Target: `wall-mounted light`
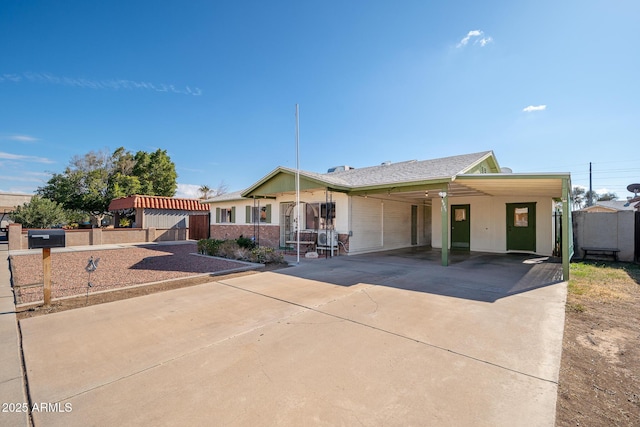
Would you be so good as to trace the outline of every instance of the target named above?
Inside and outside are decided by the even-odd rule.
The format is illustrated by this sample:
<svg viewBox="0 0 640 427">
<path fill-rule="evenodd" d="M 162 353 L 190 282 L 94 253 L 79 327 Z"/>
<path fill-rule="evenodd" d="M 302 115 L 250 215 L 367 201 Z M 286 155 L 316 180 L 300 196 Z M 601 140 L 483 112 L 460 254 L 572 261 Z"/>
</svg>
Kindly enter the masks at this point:
<svg viewBox="0 0 640 427">
<path fill-rule="evenodd" d="M 428 190 L 425 190 L 425 197 L 428 197 L 429 195 L 429 194 Z"/>
</svg>

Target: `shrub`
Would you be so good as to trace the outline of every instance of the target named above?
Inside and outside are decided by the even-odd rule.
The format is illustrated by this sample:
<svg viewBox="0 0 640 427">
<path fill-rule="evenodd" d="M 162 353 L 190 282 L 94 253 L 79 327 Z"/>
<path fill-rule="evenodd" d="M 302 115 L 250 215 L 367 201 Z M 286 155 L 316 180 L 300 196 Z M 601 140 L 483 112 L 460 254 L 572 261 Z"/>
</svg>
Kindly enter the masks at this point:
<svg viewBox="0 0 640 427">
<path fill-rule="evenodd" d="M 250 238 L 245 237 L 242 235 L 237 239 L 236 240 L 237 244 L 242 248 L 252 249 L 256 247 L 256 244 L 254 240 Z"/>
<path fill-rule="evenodd" d="M 216 256 L 236 260 L 240 260 L 263 264 L 278 263 L 284 263 L 284 257 L 272 248 L 268 247 L 256 247 L 254 242 L 250 239 L 241 237 L 239 239 L 231 240 L 201 239 L 197 243 L 198 253 L 212 256 Z M 250 247 L 242 246 L 248 242 L 252 243 Z M 242 244 L 238 241 L 242 239 Z"/>
<path fill-rule="evenodd" d="M 198 253 L 207 255 L 212 256 L 218 256 L 218 247 L 225 241 L 213 239 L 202 239 L 197 242 Z"/>
<path fill-rule="evenodd" d="M 251 262 L 266 264 L 273 263 L 283 263 L 284 259 L 282 255 L 274 250 L 273 248 L 267 247 L 258 247 L 251 250 L 251 256 L 250 258 Z"/>
</svg>

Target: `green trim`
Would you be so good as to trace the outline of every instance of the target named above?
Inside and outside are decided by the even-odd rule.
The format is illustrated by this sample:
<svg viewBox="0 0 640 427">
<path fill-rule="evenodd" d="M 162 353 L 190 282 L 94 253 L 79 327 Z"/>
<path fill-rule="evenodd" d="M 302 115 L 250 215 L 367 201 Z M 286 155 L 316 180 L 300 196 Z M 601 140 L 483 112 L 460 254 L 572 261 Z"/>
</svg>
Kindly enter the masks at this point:
<svg viewBox="0 0 640 427">
<path fill-rule="evenodd" d="M 393 193 L 398 192 L 433 190 L 441 190 L 443 185 L 448 183 L 452 180 L 448 178 L 440 178 L 438 179 L 423 181 L 417 181 L 393 183 L 369 186 L 365 187 L 359 187 L 346 193 L 351 196 L 356 196 L 368 194 L 384 193 L 389 192 Z"/>
<path fill-rule="evenodd" d="M 235 223 L 236 221 L 236 208 L 234 205 L 231 209 L 231 223 Z"/>
<path fill-rule="evenodd" d="M 462 171 L 461 170 L 460 174 L 476 174 L 481 173 L 481 166 L 486 166 L 490 172 L 487 173 L 500 173 L 500 167 L 494 154 L 493 151 L 487 152 L 487 154 L 477 161 L 473 163 Z"/>
<path fill-rule="evenodd" d="M 244 197 L 261 197 L 271 194 L 296 191 L 295 181 L 296 175 L 294 170 L 279 167 L 247 189 L 240 195 Z M 347 192 L 349 187 L 334 184 L 308 175 L 304 172 L 300 170 L 300 190 L 324 189 L 328 188 L 330 191 Z"/>
<path fill-rule="evenodd" d="M 267 204 L 266 207 L 266 223 L 271 223 L 271 209 L 272 205 L 271 204 Z"/>
<path fill-rule="evenodd" d="M 445 192 L 445 196 L 441 198 L 441 234 L 442 232 L 441 241 L 441 262 L 443 266 L 448 266 L 449 262 L 448 260 L 449 244 L 449 228 L 448 197 L 448 187 L 444 186 L 441 191 Z"/>
<path fill-rule="evenodd" d="M 252 221 L 251 215 L 252 207 L 253 206 L 245 206 L 245 223 L 251 223 Z"/>
<path fill-rule="evenodd" d="M 458 175 L 455 179 L 456 181 L 475 180 L 493 180 L 530 179 L 566 179 L 571 176 L 568 174 L 563 174 L 553 173 L 545 174 L 541 173 L 537 174 L 519 174 L 515 173 L 505 174 L 466 174 Z"/>
<path fill-rule="evenodd" d="M 563 179 L 562 190 L 562 254 L 563 276 L 563 281 L 568 281 L 570 278 L 570 260 L 574 253 L 572 232 L 571 205 L 571 188 L 570 179 Z"/>
<path fill-rule="evenodd" d="M 216 208 L 216 223 L 220 223 L 221 212 L 221 208 L 217 207 L 219 208 Z"/>
</svg>

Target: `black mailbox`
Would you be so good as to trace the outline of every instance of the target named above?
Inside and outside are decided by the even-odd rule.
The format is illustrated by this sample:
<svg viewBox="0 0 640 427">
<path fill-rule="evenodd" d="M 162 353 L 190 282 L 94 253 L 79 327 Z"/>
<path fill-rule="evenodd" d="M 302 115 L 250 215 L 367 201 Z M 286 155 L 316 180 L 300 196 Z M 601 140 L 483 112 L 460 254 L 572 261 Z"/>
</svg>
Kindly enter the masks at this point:
<svg viewBox="0 0 640 427">
<path fill-rule="evenodd" d="M 45 229 L 41 230 L 28 230 L 28 249 L 65 247 L 65 231 L 61 229 Z"/>
</svg>

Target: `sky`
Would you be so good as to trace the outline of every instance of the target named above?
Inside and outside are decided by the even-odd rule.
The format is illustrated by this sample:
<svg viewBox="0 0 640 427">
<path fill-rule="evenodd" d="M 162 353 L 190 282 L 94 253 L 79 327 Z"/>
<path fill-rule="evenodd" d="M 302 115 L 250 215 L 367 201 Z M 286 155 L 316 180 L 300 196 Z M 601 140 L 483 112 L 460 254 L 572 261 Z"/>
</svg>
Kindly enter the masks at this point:
<svg viewBox="0 0 640 427">
<path fill-rule="evenodd" d="M 198 197 L 198 187 L 226 185 L 229 191 L 243 190 L 279 166 L 295 167 L 295 104 L 299 104 L 300 169 L 321 172 L 338 165 L 365 167 L 388 161 L 422 160 L 492 150 L 501 166 L 523 173 L 571 172 L 573 185 L 588 187 L 590 162 L 594 191 L 616 193 L 621 201 L 632 194 L 625 187 L 640 182 L 640 49 L 638 39 L 640 4 L 637 0 L 596 1 L 378 1 L 172 1 L 3 0 L 0 4 L 0 192 L 32 193 L 54 174 L 62 172 L 73 156 L 104 150 L 111 152 L 123 145 L 129 152 L 166 150 L 176 166 L 179 197 Z"/>
</svg>

